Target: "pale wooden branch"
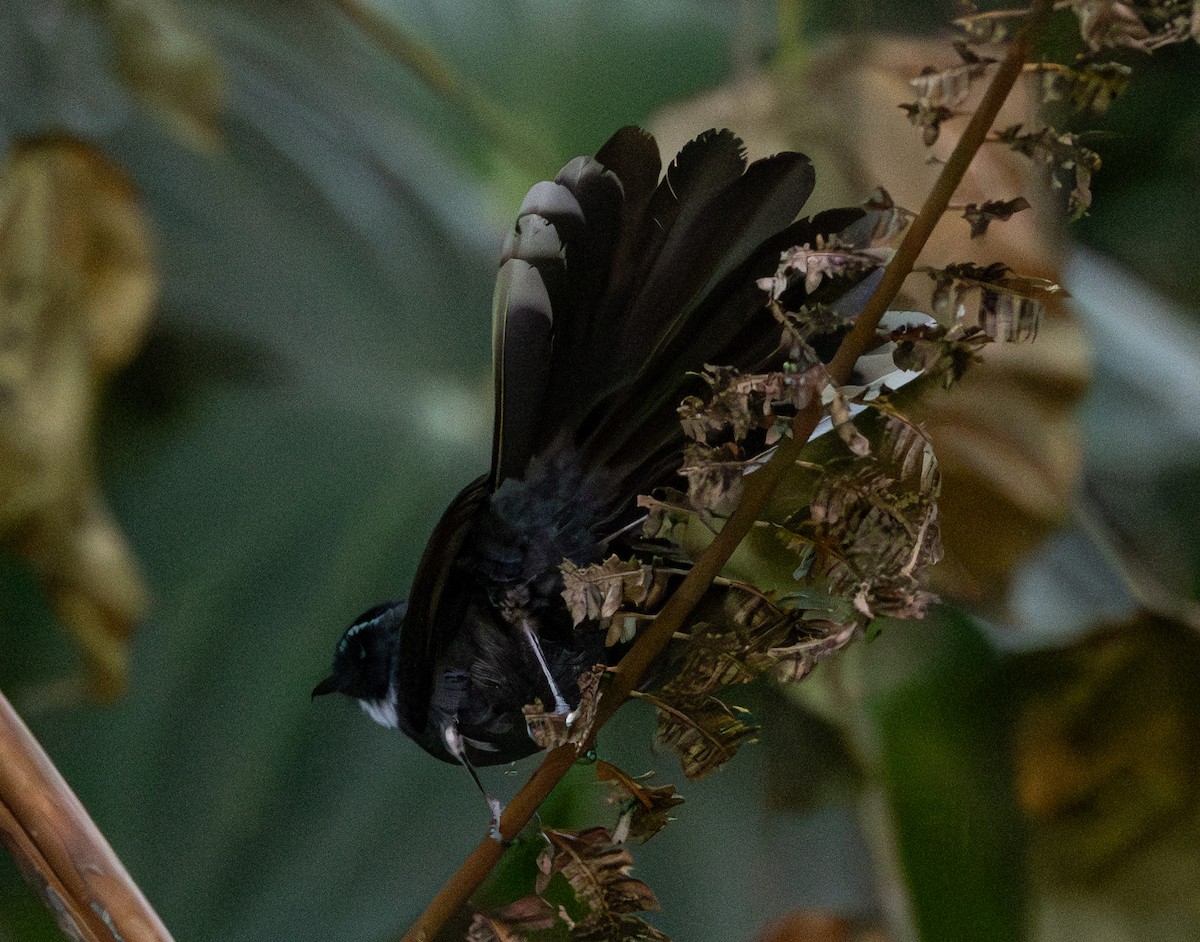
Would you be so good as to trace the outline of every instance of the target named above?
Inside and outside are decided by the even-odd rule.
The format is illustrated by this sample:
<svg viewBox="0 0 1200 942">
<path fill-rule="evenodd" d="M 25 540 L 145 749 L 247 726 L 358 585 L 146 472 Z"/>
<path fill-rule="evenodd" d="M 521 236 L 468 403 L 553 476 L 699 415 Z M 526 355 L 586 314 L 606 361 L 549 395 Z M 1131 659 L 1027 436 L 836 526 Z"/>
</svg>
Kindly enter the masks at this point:
<svg viewBox="0 0 1200 942">
<path fill-rule="evenodd" d="M 82 805 L 5 697 L 0 693 L 0 843 L 11 853 L 27 882 L 39 893 L 67 937 L 85 942 L 171 942 L 171 936 Z"/>
</svg>

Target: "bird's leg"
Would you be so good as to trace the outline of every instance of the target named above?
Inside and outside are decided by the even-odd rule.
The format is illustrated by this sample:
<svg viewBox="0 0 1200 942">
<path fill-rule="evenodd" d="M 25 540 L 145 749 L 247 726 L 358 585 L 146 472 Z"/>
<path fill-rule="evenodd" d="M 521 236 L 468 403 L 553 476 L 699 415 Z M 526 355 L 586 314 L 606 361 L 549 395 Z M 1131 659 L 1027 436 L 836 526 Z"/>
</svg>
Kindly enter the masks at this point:
<svg viewBox="0 0 1200 942">
<path fill-rule="evenodd" d="M 473 765 L 468 758 L 462 737 L 454 723 L 448 723 L 443 730 L 443 739 L 451 755 L 461 763 L 468 772 L 487 804 L 490 814 L 489 835 L 498 842 L 503 843 L 500 828 L 500 820 L 505 806 L 496 798 L 488 793 Z"/>
<path fill-rule="evenodd" d="M 528 616 L 524 616 L 518 619 L 518 627 L 534 655 L 539 665 L 555 701 L 554 714 L 570 716 L 571 711 L 570 706 L 562 696 L 552 676 L 535 630 Z"/>
</svg>

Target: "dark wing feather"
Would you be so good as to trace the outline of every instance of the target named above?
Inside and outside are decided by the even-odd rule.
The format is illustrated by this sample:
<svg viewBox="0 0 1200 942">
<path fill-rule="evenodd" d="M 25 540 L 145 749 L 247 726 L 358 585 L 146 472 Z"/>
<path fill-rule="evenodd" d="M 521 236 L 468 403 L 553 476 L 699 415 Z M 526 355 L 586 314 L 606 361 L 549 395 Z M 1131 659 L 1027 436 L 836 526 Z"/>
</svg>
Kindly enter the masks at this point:
<svg viewBox="0 0 1200 942">
<path fill-rule="evenodd" d="M 489 478 L 483 475 L 461 491 L 441 517 L 428 542 L 415 574 L 401 638 L 397 669 L 402 701 L 414 737 L 419 737 L 425 728 L 437 665 L 446 646 L 453 638 L 453 634 L 444 630 L 446 624 L 459 624 L 468 595 L 452 583 L 463 576 L 454 564 L 470 530 L 489 497 Z M 434 630 L 440 624 L 443 630 Z"/>
</svg>

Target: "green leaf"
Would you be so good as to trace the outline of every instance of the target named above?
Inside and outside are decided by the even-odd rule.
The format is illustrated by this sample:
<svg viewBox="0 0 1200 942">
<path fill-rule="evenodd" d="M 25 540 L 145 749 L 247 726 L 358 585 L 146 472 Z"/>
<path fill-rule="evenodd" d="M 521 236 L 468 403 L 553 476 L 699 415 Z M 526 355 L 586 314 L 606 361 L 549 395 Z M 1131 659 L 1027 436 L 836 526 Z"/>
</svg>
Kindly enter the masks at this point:
<svg viewBox="0 0 1200 942">
<path fill-rule="evenodd" d="M 998 659 L 968 618 L 945 611 L 925 622 L 898 624 L 888 637 L 913 648 L 907 677 L 890 690 L 877 693 L 867 704 L 880 740 L 883 779 L 899 858 L 915 924 L 922 942 L 969 938 L 973 942 L 1018 942 L 1026 937 L 1027 878 L 1026 836 L 1016 801 L 1013 768 L 1009 758 Z"/>
</svg>

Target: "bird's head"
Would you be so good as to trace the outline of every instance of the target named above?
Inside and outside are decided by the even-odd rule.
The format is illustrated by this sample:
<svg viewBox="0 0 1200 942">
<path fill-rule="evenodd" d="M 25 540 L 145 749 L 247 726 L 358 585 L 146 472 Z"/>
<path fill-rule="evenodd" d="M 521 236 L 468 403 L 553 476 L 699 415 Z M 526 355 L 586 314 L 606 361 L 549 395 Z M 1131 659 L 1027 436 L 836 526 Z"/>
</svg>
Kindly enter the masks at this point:
<svg viewBox="0 0 1200 942">
<path fill-rule="evenodd" d="M 379 724 L 390 727 L 397 727 L 397 691 L 395 679 L 400 632 L 407 609 L 407 602 L 399 601 L 376 606 L 363 613 L 347 628 L 335 649 L 331 674 L 313 689 L 313 697 L 334 693 L 341 693 L 358 700 L 363 709 Z"/>
</svg>

